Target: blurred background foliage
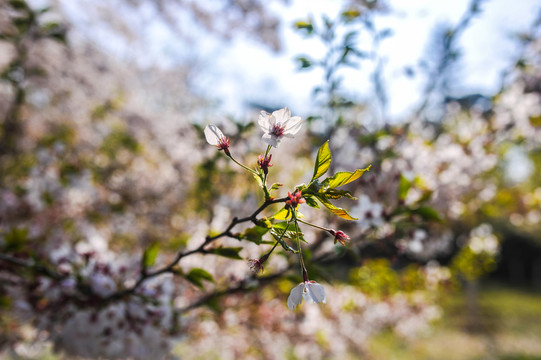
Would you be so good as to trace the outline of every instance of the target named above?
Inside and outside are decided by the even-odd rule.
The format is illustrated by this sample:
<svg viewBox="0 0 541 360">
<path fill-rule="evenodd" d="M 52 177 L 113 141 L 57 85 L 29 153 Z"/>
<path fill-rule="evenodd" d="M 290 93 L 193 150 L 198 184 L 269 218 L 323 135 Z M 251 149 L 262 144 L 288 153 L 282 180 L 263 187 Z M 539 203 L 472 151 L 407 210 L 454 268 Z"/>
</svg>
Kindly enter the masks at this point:
<svg viewBox="0 0 541 360">
<path fill-rule="evenodd" d="M 331 172 L 373 166 L 358 182 L 347 186 L 359 200 L 336 201 L 360 220 L 349 223 L 322 211 L 302 210 L 309 220 L 345 231 L 352 239 L 346 247 L 335 245 L 327 234 L 305 229 L 307 267 L 312 278 L 325 283 L 329 304 L 292 313 L 285 308 L 285 297 L 301 278 L 286 250 L 272 256 L 262 275 L 251 274 L 245 262 L 232 260 L 260 257 L 271 237 L 256 227 L 236 229 L 235 238 L 221 241 L 218 246 L 234 250 L 183 259 L 175 269 L 171 293 L 157 319 L 173 318 L 164 325 L 150 315 L 141 324 L 158 328 L 157 350 L 123 350 L 100 353 L 104 357 L 268 358 L 479 359 L 541 359 L 538 295 L 541 283 L 541 64 L 540 17 L 523 33 L 516 35 L 517 55 L 504 71 L 500 89 L 493 94 L 457 93 L 452 89 L 461 57 L 460 37 L 491 2 L 472 0 L 457 23 L 432 30 L 433 45 L 426 60 L 406 70 L 423 78 L 422 101 L 400 121 L 389 117 L 389 96 L 380 47 L 394 32 L 375 26 L 376 15 L 394 9 L 384 1 L 343 0 L 339 14 L 299 14 L 293 24 L 287 22 L 271 3 L 258 0 L 213 1 L 208 3 L 186 0 L 89 2 L 4 0 L 0 5 L 0 349 L 6 358 L 98 357 L 85 347 L 127 343 L 108 323 L 110 307 L 95 296 L 109 286 L 122 290 L 142 270 L 173 259 L 178 251 L 194 248 L 209 234 L 220 233 L 235 216 L 248 216 L 263 200 L 256 183 L 204 142 L 203 127 L 205 122 L 218 123 L 231 140 L 231 153 L 252 168 L 262 148 L 254 122 L 260 109 L 270 111 L 290 104 L 246 100 L 246 118 L 218 117 L 220 105 L 211 94 L 212 85 L 195 81 L 209 60 L 190 55 L 190 44 L 210 38 L 228 42 L 245 35 L 275 51 L 282 49 L 281 27 L 291 26 L 306 40 L 316 40 L 325 51 L 292 55 L 299 71 L 321 75 L 321 82 L 311 90 L 312 113 L 302 114 L 305 121 L 301 140 L 282 145 L 273 158 L 270 181 L 283 183 L 280 196 L 311 176 L 316 150 L 329 138 L 333 157 Z M 183 41 L 168 67 L 145 62 L 145 46 L 162 40 L 152 29 L 158 21 Z M 349 71 L 367 72 L 373 97 L 368 102 L 345 86 Z M 75 313 L 86 315 L 76 326 L 98 329 L 93 341 L 69 334 L 69 319 Z M 56 274 L 76 279 L 70 291 Z M 154 289 L 158 297 L 168 293 L 166 280 Z M 129 325 L 138 340 L 146 339 L 136 325 Z M 142 305 L 151 306 L 153 301 L 141 296 Z M 105 276 L 112 285 L 97 284 Z M 82 300 L 72 293 L 76 290 L 86 295 Z M 173 339 L 165 346 L 161 337 Z"/>
</svg>

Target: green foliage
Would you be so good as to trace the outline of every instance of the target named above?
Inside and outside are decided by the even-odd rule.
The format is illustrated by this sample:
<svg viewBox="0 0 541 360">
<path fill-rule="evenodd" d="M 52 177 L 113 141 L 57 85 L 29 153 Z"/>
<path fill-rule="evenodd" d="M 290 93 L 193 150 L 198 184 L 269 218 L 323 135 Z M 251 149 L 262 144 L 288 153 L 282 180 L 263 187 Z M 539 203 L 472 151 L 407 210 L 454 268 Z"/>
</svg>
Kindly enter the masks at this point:
<svg viewBox="0 0 541 360">
<path fill-rule="evenodd" d="M 311 21 L 309 20 L 307 21 L 297 21 L 294 25 L 294 27 L 298 30 L 303 31 L 306 35 L 310 35 L 313 33 L 314 29 L 314 27 Z"/>
<path fill-rule="evenodd" d="M 127 150 L 134 154 L 140 153 L 141 147 L 135 137 L 130 134 L 129 132 L 118 129 L 111 132 L 104 140 L 101 146 L 100 150 L 104 153 L 111 159 L 115 159 L 118 152 L 123 149 Z"/>
<path fill-rule="evenodd" d="M 148 268 L 153 266 L 154 265 L 158 255 L 159 250 L 159 246 L 158 243 L 154 243 L 151 245 L 144 251 L 142 259 L 142 264 L 143 268 Z"/>
<path fill-rule="evenodd" d="M 358 169 L 353 172 L 339 172 L 330 177 L 325 179 L 322 184 L 325 189 L 336 188 L 347 184 L 360 178 L 365 172 L 369 170 L 371 166 L 366 167 L 368 168 L 362 169 Z"/>
<path fill-rule="evenodd" d="M 405 200 L 409 191 L 412 186 L 412 182 L 405 177 L 401 174 L 400 176 L 398 192 L 398 199 L 401 200 Z"/>
<path fill-rule="evenodd" d="M 255 243 L 259 245 L 262 241 L 263 236 L 269 231 L 269 228 L 260 226 L 255 226 L 245 230 L 243 236 L 242 234 L 241 239 L 250 241 Z"/>
<path fill-rule="evenodd" d="M 328 201 L 325 195 L 319 195 L 315 197 L 329 210 L 334 214 L 346 220 L 357 220 L 359 219 L 353 217 L 344 209 L 338 207 L 334 205 Z"/>
<path fill-rule="evenodd" d="M 100 120 L 104 119 L 107 115 L 114 111 L 119 109 L 122 101 L 122 97 L 119 97 L 114 99 L 108 100 L 103 103 L 98 105 L 92 110 L 91 117 L 94 120 Z"/>
<path fill-rule="evenodd" d="M 204 290 L 204 287 L 203 280 L 208 281 L 213 283 L 215 282 L 213 276 L 205 270 L 200 268 L 192 268 L 188 273 L 184 275 L 185 278 L 193 284 L 198 287 L 202 290 Z"/>
<path fill-rule="evenodd" d="M 295 239 L 296 242 L 296 236 L 297 234 L 296 229 L 284 231 L 285 227 L 279 228 L 284 225 L 279 225 L 279 227 L 278 228 L 274 228 L 271 230 L 271 234 L 276 241 L 281 245 L 283 249 L 290 252 L 297 253 L 297 250 L 296 250 L 289 245 L 284 239 L 286 238 L 291 239 Z M 302 236 L 302 233 L 300 233 L 300 236 Z M 289 225 L 288 228 L 289 230 Z"/>
<path fill-rule="evenodd" d="M 301 57 L 297 57 L 297 59 L 296 59 L 299 64 L 300 69 L 306 69 L 311 67 L 312 65 L 312 60 L 306 57 L 302 56 Z"/>
<path fill-rule="evenodd" d="M 497 262 L 495 256 L 484 251 L 476 253 L 468 246 L 464 246 L 453 258 L 450 267 L 454 275 L 467 280 L 475 280 L 492 271 L 496 268 Z"/>
<path fill-rule="evenodd" d="M 216 247 L 218 248 L 214 248 L 207 251 L 208 253 L 217 255 L 232 259 L 238 260 L 242 260 L 242 258 L 239 254 L 239 252 L 244 248 L 240 247 Z"/>
<path fill-rule="evenodd" d="M 290 209 L 284 206 L 273 215 L 272 218 L 279 221 L 291 219 L 292 215 L 292 213 Z"/>
<path fill-rule="evenodd" d="M 411 264 L 401 270 L 395 270 L 388 259 L 372 259 L 365 262 L 361 267 L 354 269 L 350 272 L 350 281 L 364 293 L 369 296 L 379 299 L 388 297 L 400 292 L 410 293 L 412 292 L 426 289 L 426 281 L 419 265 L 415 264 Z"/>
<path fill-rule="evenodd" d="M 306 242 L 301 231 L 296 231 L 298 230 L 294 222 L 282 221 L 284 222 L 279 222 L 273 225 L 272 230 L 271 228 L 271 233 L 276 240 L 282 235 L 282 239 L 289 239 L 293 241 L 297 241 L 297 238 L 304 242 Z"/>
<path fill-rule="evenodd" d="M 305 200 L 307 205 L 313 208 L 319 208 L 319 204 L 318 203 L 315 199 L 315 196 L 307 194 L 303 195 L 303 197 Z"/>
<path fill-rule="evenodd" d="M 442 219 L 440 215 L 434 208 L 427 206 L 422 206 L 420 207 L 414 208 L 409 210 L 411 214 L 414 214 L 420 216 L 423 220 L 430 221 L 438 221 L 436 222 L 442 221 Z"/>
<path fill-rule="evenodd" d="M 73 144 L 75 140 L 76 136 L 76 131 L 73 127 L 66 123 L 54 126 L 50 129 L 48 134 L 40 139 L 38 143 L 41 146 L 46 147 L 50 147 L 54 145 L 59 143 L 64 144 Z"/>
<path fill-rule="evenodd" d="M 541 125 L 541 114 L 537 114 L 539 115 L 530 116 L 529 119 L 530 124 L 535 127 L 540 127 Z"/>
<path fill-rule="evenodd" d="M 326 173 L 330 166 L 332 158 L 328 140 L 319 148 L 315 163 L 313 177 L 312 175 L 311 183 Z"/>
<path fill-rule="evenodd" d="M 308 205 L 314 208 L 319 208 L 316 199 L 329 210 L 336 215 L 347 220 L 358 220 L 351 216 L 347 211 L 332 204 L 328 199 L 339 199 L 345 196 L 351 199 L 355 199 L 348 190 L 337 190 L 336 188 L 347 184 L 360 178 L 364 173 L 370 169 L 370 166 L 364 169 L 358 169 L 353 172 L 346 172 L 348 171 L 339 172 L 327 178 L 320 183 L 318 179 L 327 172 L 330 166 L 332 157 L 328 141 L 319 148 L 315 163 L 313 176 L 308 186 L 304 185 L 297 186 L 297 189 L 301 191 Z"/>
<path fill-rule="evenodd" d="M 9 0 L 8 3 L 13 9 L 17 10 L 21 10 L 30 11 L 30 9 L 27 4 L 26 1 L 22 0 Z"/>
<path fill-rule="evenodd" d="M 2 251 L 7 253 L 12 252 L 16 252 L 23 251 L 26 249 L 28 238 L 28 228 L 18 228 L 14 227 L 8 231 L 3 234 L 4 243 L 2 246 Z"/>
<path fill-rule="evenodd" d="M 45 24 L 41 27 L 41 30 L 44 36 L 55 40 L 65 44 L 67 39 L 66 38 L 66 27 L 61 24 L 54 22 L 50 22 Z"/>
<path fill-rule="evenodd" d="M 380 298 L 385 298 L 398 292 L 400 288 L 400 280 L 398 274 L 391 267 L 389 260 L 385 259 L 367 260 L 360 268 L 352 270 L 350 274 L 350 280 L 352 284 L 358 287 L 361 291 L 369 296 Z"/>
</svg>

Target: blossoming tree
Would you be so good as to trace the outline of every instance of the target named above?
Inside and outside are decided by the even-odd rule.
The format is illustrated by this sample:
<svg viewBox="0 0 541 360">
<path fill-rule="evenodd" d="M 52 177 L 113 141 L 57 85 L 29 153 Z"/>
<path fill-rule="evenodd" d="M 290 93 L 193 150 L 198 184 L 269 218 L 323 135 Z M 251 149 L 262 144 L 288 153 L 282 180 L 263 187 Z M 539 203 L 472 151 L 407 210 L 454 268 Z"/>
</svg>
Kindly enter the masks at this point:
<svg viewBox="0 0 541 360">
<path fill-rule="evenodd" d="M 368 128 L 357 120 L 367 114 L 340 93 L 338 69 L 363 54 L 348 31 L 342 40 L 335 31 L 339 25 L 368 27 L 373 4 L 356 5 L 341 14 L 339 22 L 297 22 L 296 28 L 310 36 L 319 36 L 330 46 L 330 55 L 320 62 L 328 76 L 319 96 L 326 95 L 319 115 L 302 119 L 287 108 L 248 116 L 249 122 L 218 121 L 203 128 L 190 123 L 192 114 L 179 123 L 178 107 L 156 113 L 141 105 L 148 98 L 147 83 L 124 80 L 125 63 L 117 64 L 88 49 L 66 44 L 66 27 L 47 20 L 47 10 L 34 10 L 25 1 L 13 0 L 0 6 L 2 52 L 0 165 L 0 349 L 18 356 L 31 356 L 36 344 L 71 357 L 157 359 L 179 354 L 187 358 L 257 358 L 280 359 L 290 355 L 313 358 L 359 357 L 371 335 L 388 328 L 405 338 L 413 337 L 439 315 L 438 296 L 461 281 L 472 281 L 495 267 L 500 241 L 498 226 L 506 217 L 514 225 L 535 233 L 539 225 L 539 185 L 536 181 L 512 194 L 501 177 L 502 154 L 513 145 L 532 155 L 539 152 L 539 58 L 539 40 L 530 42 L 523 55 L 528 67 L 514 69 L 515 79 L 490 101 L 490 110 L 482 111 L 449 103 L 439 124 L 424 124 L 420 114 L 407 123 Z M 190 105 L 199 102 L 185 89 L 176 89 Z M 171 91 L 169 87 L 153 96 L 160 105 Z M 303 69 L 319 63 L 304 57 Z M 166 82 L 176 75 L 165 72 L 160 80 Z M 506 199 L 520 197 L 520 206 Z M 316 121 L 325 121 L 317 133 Z M 251 131 L 257 124 L 263 134 Z"/>
</svg>

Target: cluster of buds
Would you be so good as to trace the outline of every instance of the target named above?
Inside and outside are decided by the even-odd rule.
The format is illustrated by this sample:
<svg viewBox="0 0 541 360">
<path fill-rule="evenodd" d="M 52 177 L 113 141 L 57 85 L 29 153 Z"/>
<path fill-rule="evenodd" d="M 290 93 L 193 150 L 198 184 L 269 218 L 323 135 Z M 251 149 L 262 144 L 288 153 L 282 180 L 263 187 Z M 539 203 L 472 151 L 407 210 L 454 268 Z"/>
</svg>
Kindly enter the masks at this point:
<svg viewBox="0 0 541 360">
<path fill-rule="evenodd" d="M 286 202 L 286 207 L 288 207 L 293 210 L 297 209 L 298 205 L 304 203 L 305 203 L 305 201 L 302 197 L 302 192 L 296 189 L 292 195 L 289 191 L 288 194 L 288 198 L 289 198 Z"/>
<path fill-rule="evenodd" d="M 272 154 L 270 154 L 266 156 L 264 155 L 259 155 L 258 157 L 258 161 L 257 163 L 259 167 L 263 172 L 266 175 L 268 175 L 268 168 L 274 166 L 270 163 L 272 156 Z"/>
</svg>

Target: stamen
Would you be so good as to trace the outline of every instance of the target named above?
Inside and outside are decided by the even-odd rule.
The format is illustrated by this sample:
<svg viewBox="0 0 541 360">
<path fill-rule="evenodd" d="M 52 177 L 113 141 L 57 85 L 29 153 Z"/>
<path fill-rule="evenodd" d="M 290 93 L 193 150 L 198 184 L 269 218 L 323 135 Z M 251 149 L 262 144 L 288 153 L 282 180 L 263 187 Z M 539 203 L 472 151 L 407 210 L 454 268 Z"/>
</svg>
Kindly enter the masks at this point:
<svg viewBox="0 0 541 360">
<path fill-rule="evenodd" d="M 280 123 L 276 123 L 273 127 L 271 133 L 273 135 L 277 137 L 283 136 L 285 131 L 285 126 L 284 126 Z"/>
</svg>

